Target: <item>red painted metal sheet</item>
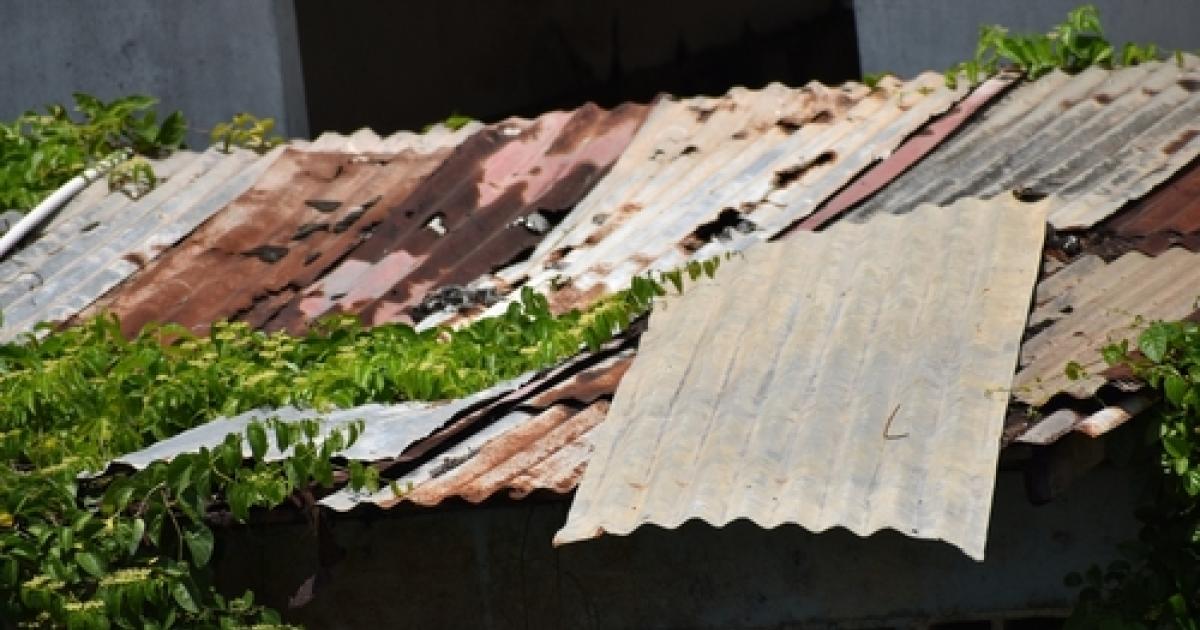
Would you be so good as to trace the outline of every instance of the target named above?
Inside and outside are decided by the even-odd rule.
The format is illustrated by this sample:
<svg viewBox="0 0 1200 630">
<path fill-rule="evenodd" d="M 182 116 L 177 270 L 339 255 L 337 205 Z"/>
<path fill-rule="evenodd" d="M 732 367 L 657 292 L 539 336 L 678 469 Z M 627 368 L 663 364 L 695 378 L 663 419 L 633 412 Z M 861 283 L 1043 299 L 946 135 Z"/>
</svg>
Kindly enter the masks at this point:
<svg viewBox="0 0 1200 630">
<path fill-rule="evenodd" d="M 358 314 L 367 324 L 413 320 L 409 313 L 435 288 L 464 284 L 520 256 L 539 242 L 551 223 L 574 207 L 622 153 L 647 112 L 643 105 L 625 105 L 608 112 L 589 104 L 572 112 L 556 112 L 544 115 L 523 129 L 502 126 L 485 130 L 468 141 L 385 221 L 374 234 L 323 280 L 309 288 L 267 324 L 267 329 L 303 330 L 313 318 L 332 311 Z"/>
<path fill-rule="evenodd" d="M 795 230 L 816 231 L 835 220 L 844 212 L 875 193 L 935 149 L 978 111 L 1008 89 L 1019 78 L 1014 75 L 1004 74 L 987 80 L 980 85 L 965 99 L 912 136 L 891 155 L 869 169 L 855 181 L 826 202 L 820 209 L 782 232 L 776 239 L 785 238 Z"/>
<path fill-rule="evenodd" d="M 150 321 L 175 322 L 202 333 L 215 321 L 255 316 L 295 290 L 312 282 L 356 245 L 446 157 L 447 149 L 427 154 L 404 153 L 390 156 L 368 156 L 287 150 L 251 189 L 202 225 L 188 237 L 92 307 L 90 313 L 107 310 L 119 315 L 125 334 L 134 334 Z"/>
</svg>

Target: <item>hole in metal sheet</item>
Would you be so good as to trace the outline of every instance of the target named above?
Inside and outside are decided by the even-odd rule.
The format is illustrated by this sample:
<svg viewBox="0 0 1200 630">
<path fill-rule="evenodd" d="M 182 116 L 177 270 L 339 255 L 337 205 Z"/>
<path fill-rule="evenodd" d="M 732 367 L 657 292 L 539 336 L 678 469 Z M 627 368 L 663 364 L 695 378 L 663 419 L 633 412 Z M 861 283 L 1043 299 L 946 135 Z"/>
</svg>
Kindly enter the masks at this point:
<svg viewBox="0 0 1200 630">
<path fill-rule="evenodd" d="M 307 266 L 314 262 L 321 257 L 321 252 L 312 252 L 306 256 L 303 262 L 303 266 Z"/>
<path fill-rule="evenodd" d="M 1048 196 L 1047 192 L 1028 186 L 1020 186 L 1012 190 L 1013 197 L 1019 201 L 1029 203 L 1041 201 Z"/>
<path fill-rule="evenodd" d="M 435 214 L 427 221 L 423 227 L 432 231 L 438 236 L 444 236 L 447 231 L 445 224 L 445 215 L 439 212 Z"/>
<path fill-rule="evenodd" d="M 813 168 L 836 161 L 836 153 L 832 151 L 825 151 L 814 158 L 808 161 L 789 168 L 777 171 L 774 176 L 773 185 L 777 188 L 783 188 L 793 183 L 799 179 L 807 172 Z"/>
<path fill-rule="evenodd" d="M 360 219 L 367 209 L 363 206 L 348 213 L 331 227 L 331 232 L 336 233 L 340 233 L 344 232 L 352 226 L 356 221 Z"/>
<path fill-rule="evenodd" d="M 296 241 L 303 240 L 307 238 L 317 231 L 328 230 L 330 226 L 326 223 L 306 223 L 299 226 L 291 238 L 291 240 Z"/>
<path fill-rule="evenodd" d="M 700 152 L 697 146 L 688 144 L 681 152 L 680 155 L 684 156 Z"/>
<path fill-rule="evenodd" d="M 329 213 L 334 211 L 341 207 L 342 203 L 338 201 L 318 199 L 305 200 L 305 205 L 306 205 L 320 212 Z"/>
<path fill-rule="evenodd" d="M 277 262 L 286 256 L 289 250 L 287 247 L 267 245 L 263 245 L 243 252 L 243 255 L 258 258 L 264 262 L 272 264 Z"/>
<path fill-rule="evenodd" d="M 85 233 L 89 232 L 100 226 L 102 224 L 98 221 L 93 221 L 81 228 L 80 232 Z"/>
</svg>

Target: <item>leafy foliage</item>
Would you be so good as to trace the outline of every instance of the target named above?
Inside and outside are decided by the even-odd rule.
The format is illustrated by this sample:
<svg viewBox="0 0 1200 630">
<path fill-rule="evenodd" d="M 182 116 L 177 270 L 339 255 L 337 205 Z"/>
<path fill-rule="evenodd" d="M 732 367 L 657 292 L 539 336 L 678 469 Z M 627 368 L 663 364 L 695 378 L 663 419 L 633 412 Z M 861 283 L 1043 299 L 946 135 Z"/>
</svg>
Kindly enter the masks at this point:
<svg viewBox="0 0 1200 630">
<path fill-rule="evenodd" d="M 261 154 L 265 153 L 283 142 L 282 136 L 270 135 L 276 123 L 273 118 L 260 118 L 248 113 L 237 113 L 230 121 L 216 124 L 210 134 L 211 142 L 225 153 L 229 153 L 232 147 L 239 147 L 251 150 Z"/>
<path fill-rule="evenodd" d="M 229 600 L 213 590 L 207 569 L 216 540 L 204 521 L 216 510 L 227 510 L 236 520 L 245 520 L 254 507 L 270 508 L 290 497 L 303 497 L 311 486 L 331 487 L 337 474 L 329 459 L 356 439 L 359 428 L 353 425 L 320 439 L 316 421 L 255 423 L 215 448 L 182 455 L 130 475 L 79 481 L 82 472 L 101 469 L 109 459 L 210 420 L 261 406 L 345 407 L 371 401 L 432 400 L 463 396 L 529 370 L 552 365 L 588 346 L 596 349 L 624 329 L 665 292 L 659 281 L 637 277 L 630 288 L 583 311 L 552 315 L 547 298 L 526 288 L 503 316 L 476 322 L 462 329 L 418 332 L 402 324 L 367 329 L 351 318 L 328 318 L 303 337 L 260 333 L 238 323 L 217 323 L 207 336 L 197 337 L 176 326 L 154 326 L 126 341 L 114 317 L 99 317 L 83 326 L 0 346 L 0 527 L 0 616 L 34 628 L 165 628 L 175 626 L 224 628 L 279 623 L 277 614 L 254 604 L 252 593 Z M 713 276 L 720 261 L 711 259 L 659 276 L 682 290 L 685 277 Z M 343 474 L 353 488 L 378 486 L 375 470 L 352 463 Z M 264 461 L 271 439 L 288 458 L 272 464 Z"/>
<path fill-rule="evenodd" d="M 1109 565 L 1106 571 L 1094 566 L 1084 574 L 1073 574 L 1067 577 L 1067 585 L 1082 587 L 1077 608 L 1068 628 L 1200 628 L 1200 425 L 1200 325 L 1192 322 L 1157 322 L 1148 326 L 1137 339 L 1136 351 L 1126 342 L 1110 345 L 1101 352 L 1108 365 L 1127 367 L 1163 396 L 1146 439 L 1153 482 L 1143 508 L 1136 514 L 1143 525 L 1138 540 L 1121 546 L 1123 558 Z"/>
<path fill-rule="evenodd" d="M 44 115 L 29 111 L 10 124 L 0 123 L 0 209 L 29 209 L 92 163 L 120 149 L 130 149 L 140 155 L 157 156 L 182 145 L 187 125 L 179 112 L 172 113 L 159 123 L 154 109 L 155 99 L 137 94 L 106 103 L 88 94 L 76 93 L 74 110 L 82 114 L 81 120 L 74 117 L 62 105 L 50 105 Z"/>
<path fill-rule="evenodd" d="M 1094 65 L 1111 67 L 1116 60 L 1126 66 L 1159 59 L 1159 49 L 1153 45 L 1144 46 L 1128 43 L 1123 47 L 1119 59 L 1114 60 L 1114 48 L 1104 35 L 1096 6 L 1089 4 L 1077 8 L 1068 13 L 1066 21 L 1058 25 L 1045 34 L 1010 34 L 1007 28 L 997 25 L 982 25 L 974 58 L 954 66 L 945 73 L 947 84 L 953 89 L 963 75 L 972 85 L 985 77 L 996 73 L 1002 63 L 1023 72 L 1029 80 L 1035 80 L 1056 69 L 1073 74 Z"/>
<path fill-rule="evenodd" d="M 450 114 L 447 118 L 436 124 L 441 124 L 453 131 L 457 131 L 473 121 L 472 117 L 461 114 L 456 112 Z M 434 127 L 434 124 L 429 124 L 422 128 L 422 133 L 426 133 Z"/>
</svg>

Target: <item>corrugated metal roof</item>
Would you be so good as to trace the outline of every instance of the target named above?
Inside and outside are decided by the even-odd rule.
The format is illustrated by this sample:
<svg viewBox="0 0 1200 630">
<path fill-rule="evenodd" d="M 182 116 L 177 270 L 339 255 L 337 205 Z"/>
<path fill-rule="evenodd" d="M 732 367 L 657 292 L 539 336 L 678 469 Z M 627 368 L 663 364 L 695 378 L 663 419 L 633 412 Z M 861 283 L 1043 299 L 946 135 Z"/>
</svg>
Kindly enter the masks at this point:
<svg viewBox="0 0 1200 630">
<path fill-rule="evenodd" d="M 286 307 L 268 327 L 299 331 L 313 318 L 333 310 L 360 314 L 369 323 L 414 319 L 412 312 L 433 289 L 464 284 L 497 267 L 503 265 L 538 243 L 553 221 L 565 214 L 600 179 L 625 148 L 646 114 L 643 105 L 625 105 L 608 112 L 589 104 L 571 112 L 552 112 L 520 127 L 511 122 L 476 133 L 401 205 L 403 210 L 388 217 L 370 239 L 348 256 L 347 260 Z"/>
<path fill-rule="evenodd" d="M 1072 77 L 1058 71 L 1012 92 L 928 158 L 848 215 L 858 222 L 880 213 L 904 213 L 921 203 L 945 204 L 966 196 L 990 197 L 1016 189 L 1051 198 L 1049 221 L 1059 229 L 1090 227 L 1122 207 L 1128 201 L 1142 196 L 1200 154 L 1200 59 L 1184 54 L 1183 67 L 1171 60 L 1112 70 L 1092 67 Z"/>
<path fill-rule="evenodd" d="M 458 414 L 517 389 L 529 381 L 535 374 L 530 373 L 499 384 L 467 397 L 443 403 L 372 404 L 326 412 L 291 407 L 253 410 L 230 418 L 220 418 L 156 443 L 142 450 L 118 458 L 113 462 L 141 469 L 156 461 L 169 461 L 179 454 L 197 452 L 203 447 L 211 448 L 219 444 L 231 433 L 243 434 L 250 422 L 274 418 L 286 421 L 319 419 L 323 435 L 337 427 L 361 420 L 365 425 L 357 441 L 339 455 L 351 460 L 374 461 L 398 456 L 408 447 L 441 427 Z M 283 460 L 283 455 L 275 446 L 273 431 L 268 433 L 271 446 L 266 456 L 267 461 Z M 250 452 L 248 443 L 244 449 L 248 457 Z"/>
<path fill-rule="evenodd" d="M 645 523 L 673 528 L 694 517 L 718 526 L 743 517 L 767 528 L 794 522 L 816 532 L 840 525 L 862 536 L 889 526 L 909 536 L 947 540 L 977 559 L 983 556 L 1003 418 L 1044 234 L 1044 207 L 1005 199 L 988 202 L 966 199 L 949 208 L 925 207 L 905 217 L 880 219 L 865 225 L 841 224 L 823 233 L 798 233 L 788 241 L 754 248 L 722 269 L 714 282 L 703 282 L 654 311 L 633 367 L 618 391 L 608 420 L 595 433 L 596 452 L 585 472 L 558 543 L 588 539 L 604 533 L 626 534 Z"/>
<path fill-rule="evenodd" d="M 874 92 L 858 83 L 831 88 L 815 83 L 796 90 L 774 83 L 759 91 L 735 88 L 723 96 L 659 101 L 609 175 L 566 218 L 540 241 L 527 259 L 500 270 L 486 282 L 503 290 L 524 283 L 548 293 L 555 308 L 582 306 L 602 294 L 626 287 L 631 277 L 649 268 L 667 269 L 686 261 L 697 250 L 745 231 L 755 243 L 770 236 L 811 211 L 871 163 L 885 156 L 931 117 L 948 109 L 966 90 L 949 91 L 940 75 L 930 73 L 905 83 L 887 77 Z"/>
<path fill-rule="evenodd" d="M 1040 284 L 1029 324 L 1041 330 L 1023 344 L 1013 394 L 1020 401 L 1036 406 L 1043 405 L 1059 392 L 1080 398 L 1090 396 L 1108 381 L 1098 373 L 1105 367 L 1100 358 L 1100 349 L 1109 343 L 1135 339 L 1146 322 L 1158 320 L 1178 320 L 1192 313 L 1200 296 L 1200 255 L 1181 248 L 1171 248 L 1160 256 L 1152 257 L 1132 251 L 1109 263 L 1091 255 L 1080 258 Z M 1094 373 L 1075 382 L 1067 378 L 1065 368 L 1073 360 Z"/>
<path fill-rule="evenodd" d="M 428 153 L 373 154 L 369 160 L 347 153 L 318 153 L 291 149 L 284 152 L 249 190 L 166 253 L 153 265 L 134 276 L 82 314 L 86 316 L 105 310 L 118 314 L 125 334 L 134 334 L 150 321 L 177 322 L 203 335 L 216 320 L 244 319 L 257 327 L 301 289 L 314 281 L 363 241 L 449 154 L 448 148 Z"/>
<path fill-rule="evenodd" d="M 321 504 L 345 512 L 367 502 L 386 509 L 406 502 L 424 506 L 436 505 L 449 498 L 460 498 L 477 503 L 502 492 L 513 498 L 521 498 L 536 490 L 564 493 L 574 489 L 592 451 L 587 436 L 604 419 L 608 409 L 607 398 L 611 396 L 630 364 L 629 353 L 622 353 L 582 370 L 563 381 L 514 406 L 511 400 L 482 411 L 482 427 L 442 450 L 424 459 L 420 465 L 395 479 L 395 485 L 405 492 L 398 497 L 390 487 L 373 494 L 357 493 L 344 489 L 323 499 Z"/>
<path fill-rule="evenodd" d="M 483 128 L 482 124 L 476 121 L 472 121 L 455 130 L 451 130 L 443 124 L 434 125 L 424 132 L 399 131 L 384 138 L 380 136 L 373 130 L 365 128 L 348 135 L 331 132 L 324 133 L 312 141 L 293 140 L 289 144 L 298 149 L 319 152 L 341 152 L 386 154 L 409 150 L 421 153 L 427 153 L 455 147 L 471 135 Z"/>
<path fill-rule="evenodd" d="M 36 242 L 0 264 L 0 307 L 5 317 L 0 339 L 7 342 L 42 321 L 62 321 L 71 317 L 191 232 L 194 228 L 246 190 L 278 155 L 278 150 L 263 156 L 239 149 L 226 156 L 212 149 L 201 154 L 180 153 L 173 164 L 174 173 L 144 197 L 132 202 L 119 193 L 111 193 L 96 201 L 95 193 L 88 193 L 65 209 L 63 218 L 55 222 Z"/>
<path fill-rule="evenodd" d="M 1168 184 L 1135 203 L 1115 217 L 1105 227 L 1117 235 L 1126 236 L 1146 236 L 1163 232 L 1186 234 L 1200 232 L 1200 165 L 1193 164 Z"/>
</svg>

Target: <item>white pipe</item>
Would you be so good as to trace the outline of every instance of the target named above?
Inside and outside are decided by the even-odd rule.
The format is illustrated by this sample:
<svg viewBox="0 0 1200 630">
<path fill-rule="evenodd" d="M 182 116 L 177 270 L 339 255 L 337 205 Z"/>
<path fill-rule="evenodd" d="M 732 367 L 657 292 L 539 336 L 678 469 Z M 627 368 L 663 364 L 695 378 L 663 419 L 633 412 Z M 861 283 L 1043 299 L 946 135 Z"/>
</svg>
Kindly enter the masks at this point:
<svg viewBox="0 0 1200 630">
<path fill-rule="evenodd" d="M 123 149 L 110 155 L 70 180 L 36 206 L 0 237 L 0 260 L 29 233 L 89 184 L 102 176 L 118 164 L 128 159 L 131 154 L 128 149 Z"/>
</svg>

